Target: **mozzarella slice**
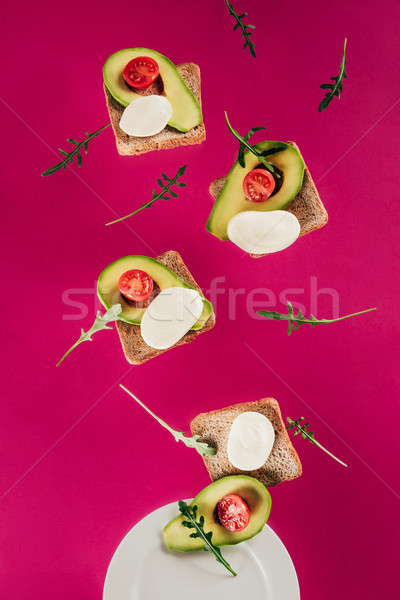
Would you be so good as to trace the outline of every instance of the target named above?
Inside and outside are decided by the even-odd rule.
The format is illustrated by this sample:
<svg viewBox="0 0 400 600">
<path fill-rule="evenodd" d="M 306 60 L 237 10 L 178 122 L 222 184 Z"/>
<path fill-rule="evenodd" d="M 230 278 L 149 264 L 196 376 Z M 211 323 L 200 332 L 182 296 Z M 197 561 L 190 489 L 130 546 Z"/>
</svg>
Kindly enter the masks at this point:
<svg viewBox="0 0 400 600">
<path fill-rule="evenodd" d="M 172 106 L 165 96 L 153 95 L 143 96 L 132 101 L 125 109 L 120 120 L 119 127 L 130 136 L 141 137 L 153 136 L 163 130 L 171 118 L 172 112 Z"/>
<path fill-rule="evenodd" d="M 290 212 L 279 210 L 265 212 L 253 211 L 246 211 L 238 213 L 230 219 L 227 230 L 229 239 L 244 251 L 254 254 L 260 254 L 277 252 L 287 248 L 299 238 L 300 230 L 300 224 L 297 218 Z"/>
<path fill-rule="evenodd" d="M 227 447 L 228 458 L 234 467 L 244 471 L 251 471 L 259 468 L 264 465 L 272 450 L 275 439 L 275 433 L 272 424 L 265 416 L 260 413 L 251 411 L 252 412 L 244 412 L 238 415 L 233 422 L 230 430 Z"/>
<path fill-rule="evenodd" d="M 142 317 L 141 326 L 141 334 L 146 344 L 156 349 L 165 349 L 169 348 L 178 342 L 191 328 L 199 319 L 203 310 L 203 303 L 202 298 L 196 290 L 179 287 L 173 287 L 162 290 L 158 295 L 150 304 Z"/>
</svg>

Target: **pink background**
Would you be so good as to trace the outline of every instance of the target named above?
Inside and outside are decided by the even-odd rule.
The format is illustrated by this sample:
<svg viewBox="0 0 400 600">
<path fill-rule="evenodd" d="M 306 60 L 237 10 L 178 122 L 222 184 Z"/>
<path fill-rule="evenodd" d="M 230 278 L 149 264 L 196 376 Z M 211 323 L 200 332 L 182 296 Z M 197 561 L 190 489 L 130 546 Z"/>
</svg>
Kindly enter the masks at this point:
<svg viewBox="0 0 400 600">
<path fill-rule="evenodd" d="M 303 599 L 397 599 L 399 486 L 398 311 L 398 225 L 399 13 L 397 1 L 272 2 L 235 0 L 234 5 L 255 26 L 256 60 L 241 48 L 240 35 L 222 0 L 151 2 L 51 2 L 47 0 L 2 6 L 2 195 L 3 199 L 2 342 L 4 375 L 0 444 L 0 599 L 99 600 L 107 567 L 120 540 L 139 519 L 163 504 L 194 495 L 210 481 L 199 454 L 179 445 L 117 386 L 121 381 L 175 428 L 186 430 L 196 413 L 271 395 L 279 401 L 284 417 L 306 417 L 322 443 L 350 465 L 347 470 L 298 436 L 294 442 L 303 463 L 303 477 L 272 489 L 273 508 L 269 523 L 288 548 L 297 570 Z M 329 224 L 281 253 L 256 261 L 207 233 L 205 223 L 212 205 L 208 192 L 209 181 L 229 171 L 238 149 L 224 122 L 223 109 L 240 132 L 265 124 L 268 132 L 252 139 L 296 140 L 301 149 L 329 213 Z M 216 328 L 186 347 L 173 350 L 142 366 L 130 368 L 124 360 L 116 332 L 103 332 L 77 349 L 57 370 L 54 364 L 79 335 L 80 327 L 90 328 L 97 303 L 92 291 L 98 273 L 111 261 L 127 254 L 156 254 L 169 249 L 178 250 L 205 291 L 215 277 L 226 277 L 226 292 L 218 296 Z M 91 144 L 82 165 L 43 179 L 39 174 L 60 159 L 54 150 L 68 147 L 66 137 L 80 138 L 107 122 L 101 71 L 105 59 L 116 50 L 141 45 L 159 50 L 176 63 L 190 61 L 200 64 L 207 142 L 198 146 L 128 158 L 118 156 L 110 128 Z M 333 288 L 339 296 L 341 315 L 376 306 L 377 312 L 313 330 L 303 327 L 289 338 L 284 323 L 256 320 L 247 314 L 245 298 L 256 287 L 274 291 L 277 310 L 286 310 L 278 295 L 290 288 L 303 288 L 305 293 L 287 295 L 310 309 L 310 277 L 317 278 L 318 288 Z M 185 163 L 188 171 L 178 199 L 160 203 L 120 225 L 103 226 L 116 215 L 125 215 L 147 200 L 162 170 L 171 176 Z M 348 36 L 348 65 L 343 97 L 319 115 L 317 109 L 324 92 L 317 87 L 338 73 L 344 37 Z M 88 306 L 83 320 L 66 320 L 81 311 L 62 302 L 64 291 L 75 287 L 84 291 L 73 298 Z M 332 316 L 331 298 L 319 295 L 316 313 L 323 318 Z M 229 316 L 229 289 L 246 288 L 236 301 L 236 318 Z"/>
</svg>

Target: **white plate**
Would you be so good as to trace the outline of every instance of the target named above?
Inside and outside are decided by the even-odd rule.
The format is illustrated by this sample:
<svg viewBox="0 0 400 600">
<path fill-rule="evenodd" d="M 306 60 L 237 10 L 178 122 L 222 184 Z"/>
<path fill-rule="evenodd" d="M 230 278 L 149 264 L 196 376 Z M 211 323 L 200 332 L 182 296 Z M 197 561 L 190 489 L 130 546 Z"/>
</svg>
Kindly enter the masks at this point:
<svg viewBox="0 0 400 600">
<path fill-rule="evenodd" d="M 208 552 L 181 553 L 168 550 L 163 540 L 163 528 L 168 521 L 178 514 L 178 503 L 174 502 L 158 509 L 147 516 L 132 528 L 119 545 L 109 565 L 103 591 L 103 600 L 188 600 L 222 600 L 227 597 L 231 600 L 243 600 L 246 596 L 252 600 L 300 600 L 298 580 L 292 561 L 284 545 L 268 525 L 255 537 L 236 546 L 227 546 L 220 548 L 224 557 L 238 574 L 236 578 Z"/>
</svg>

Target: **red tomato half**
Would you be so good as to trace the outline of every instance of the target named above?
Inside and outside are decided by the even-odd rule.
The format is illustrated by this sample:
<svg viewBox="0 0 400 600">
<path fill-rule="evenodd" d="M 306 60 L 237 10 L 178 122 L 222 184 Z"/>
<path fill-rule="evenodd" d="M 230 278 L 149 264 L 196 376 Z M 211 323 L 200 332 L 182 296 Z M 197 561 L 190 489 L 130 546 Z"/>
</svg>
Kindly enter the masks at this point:
<svg viewBox="0 0 400 600">
<path fill-rule="evenodd" d="M 149 57 L 141 56 L 142 57 L 137 57 L 130 61 L 125 67 L 123 72 L 123 76 L 127 84 L 131 87 L 138 89 L 145 89 L 151 85 L 159 75 L 159 67 L 156 61 Z"/>
<path fill-rule="evenodd" d="M 224 497 L 218 502 L 217 507 L 218 516 L 221 523 L 224 527 L 230 531 L 235 532 L 241 531 L 246 528 L 249 523 L 250 517 L 250 512 L 248 507 L 244 500 L 238 495 L 233 494 Z"/>
<path fill-rule="evenodd" d="M 245 176 L 243 183 L 243 190 L 247 199 L 254 202 L 261 202 L 267 200 L 274 190 L 275 186 L 275 180 L 272 174 L 264 169 L 254 169 Z"/>
<path fill-rule="evenodd" d="M 147 299 L 151 295 L 153 288 L 153 280 L 146 272 L 136 269 L 132 269 L 122 274 L 119 280 L 119 289 L 122 295 L 131 300 L 136 301 L 142 301 Z"/>
</svg>

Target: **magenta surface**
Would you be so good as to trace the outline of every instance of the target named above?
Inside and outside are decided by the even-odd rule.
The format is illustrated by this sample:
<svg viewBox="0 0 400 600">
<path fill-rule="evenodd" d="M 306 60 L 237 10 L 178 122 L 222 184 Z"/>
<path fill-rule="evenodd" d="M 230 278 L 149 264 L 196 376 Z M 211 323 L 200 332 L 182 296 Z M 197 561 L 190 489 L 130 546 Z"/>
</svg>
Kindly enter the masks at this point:
<svg viewBox="0 0 400 600">
<path fill-rule="evenodd" d="M 271 395 L 279 401 L 284 416 L 309 419 L 317 438 L 350 466 L 346 469 L 298 436 L 293 441 L 303 463 L 303 477 L 272 489 L 273 507 L 269 523 L 288 548 L 297 570 L 303 599 L 316 600 L 398 598 L 397 579 L 399 524 L 398 268 L 399 130 L 399 6 L 396 1 L 274 2 L 234 0 L 238 12 L 250 12 L 245 22 L 255 24 L 256 61 L 243 46 L 223 0 L 143 2 L 48 2 L 6 4 L 2 9 L 2 229 L 3 257 L 1 294 L 3 375 L 0 427 L 0 599 L 99 600 L 107 567 L 120 540 L 138 520 L 163 504 L 194 495 L 210 481 L 199 455 L 176 442 L 117 386 L 121 381 L 173 427 L 187 430 L 191 419 L 200 412 Z M 286 251 L 256 261 L 207 233 L 204 226 L 212 205 L 208 182 L 230 170 L 238 149 L 223 120 L 225 108 L 233 125 L 242 133 L 257 125 L 268 127 L 252 139 L 296 140 L 316 181 L 330 218 L 328 226 L 303 238 Z M 116 331 L 98 333 L 92 344 L 82 344 L 57 370 L 55 364 L 80 333 L 91 326 L 98 304 L 94 291 L 97 275 L 107 264 L 125 254 L 156 254 L 171 249 L 177 250 L 207 294 L 218 279 L 217 327 L 186 347 L 175 349 L 140 367 L 130 367 L 123 358 Z M 128 158 L 118 156 L 110 128 L 92 142 L 82 164 L 41 179 L 40 173 L 58 161 L 57 148 L 68 149 L 67 137 L 78 139 L 108 122 L 100 69 L 112 52 L 135 45 L 157 49 L 176 63 L 192 61 L 200 65 L 207 140 L 201 145 Z M 377 306 L 377 312 L 311 330 L 305 326 L 288 338 L 285 323 L 256 320 L 251 299 L 269 304 L 283 312 L 288 298 L 323 318 L 338 310 L 342 315 Z M 125 222 L 106 228 L 104 223 L 133 210 L 148 199 L 162 171 L 171 176 L 186 163 L 187 173 L 178 199 L 159 203 Z M 348 36 L 348 66 L 343 95 L 320 114 L 316 111 L 324 93 L 318 86 L 338 73 L 344 37 Z"/>
</svg>

